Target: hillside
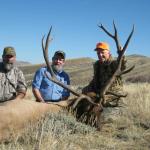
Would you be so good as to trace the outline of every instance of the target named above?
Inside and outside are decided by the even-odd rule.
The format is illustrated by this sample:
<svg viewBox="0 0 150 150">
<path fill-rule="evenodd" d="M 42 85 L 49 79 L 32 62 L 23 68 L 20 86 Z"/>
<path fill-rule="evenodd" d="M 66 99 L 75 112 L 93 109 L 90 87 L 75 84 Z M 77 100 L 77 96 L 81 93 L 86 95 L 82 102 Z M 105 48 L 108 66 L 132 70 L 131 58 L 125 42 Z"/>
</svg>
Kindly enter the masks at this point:
<svg viewBox="0 0 150 150">
<path fill-rule="evenodd" d="M 127 74 L 125 76 L 126 81 L 133 82 L 150 82 L 150 57 L 143 56 L 139 55 L 131 55 L 127 57 L 127 64 L 131 66 L 131 65 L 135 65 L 135 66 L 134 70 Z"/>
<path fill-rule="evenodd" d="M 15 65 L 18 66 L 24 66 L 31 65 L 31 63 L 24 61 L 16 61 Z M 1 57 L 0 59 L 0 63 L 2 61 Z"/>
<path fill-rule="evenodd" d="M 94 59 L 88 58 L 79 58 L 77 59 L 68 59 L 66 62 L 65 68 L 66 72 L 68 72 L 71 78 L 71 84 L 76 85 L 80 84 L 82 83 L 83 85 L 88 83 L 91 79 L 93 75 L 93 64 L 95 61 Z M 124 75 L 124 77 L 125 81 L 132 82 L 150 82 L 150 75 L 149 77 L 150 71 L 150 58 L 145 56 L 137 55 L 129 55 L 131 56 L 126 56 L 127 63 L 127 67 L 129 67 L 133 65 L 135 65 L 135 66 L 134 70 L 129 73 Z M 37 69 L 46 64 L 38 64 L 34 65 L 20 66 L 24 73 L 27 81 L 30 86 L 33 76 Z"/>
<path fill-rule="evenodd" d="M 88 83 L 88 80 L 90 80 L 92 76 L 92 71 L 93 71 L 92 67 L 95 60 L 94 60 L 90 58 L 78 58 L 76 59 L 70 59 L 66 60 L 66 64 L 64 68 L 66 72 L 68 72 L 70 76 L 71 80 L 71 84 L 76 85 L 81 82 L 84 84 Z M 34 74 L 38 68 L 43 67 L 41 66 L 45 66 L 45 64 L 35 64 L 37 65 L 20 66 L 20 69 L 24 72 L 26 80 L 29 86 L 31 84 Z M 78 77 L 80 77 L 80 81 L 79 79 Z"/>
</svg>

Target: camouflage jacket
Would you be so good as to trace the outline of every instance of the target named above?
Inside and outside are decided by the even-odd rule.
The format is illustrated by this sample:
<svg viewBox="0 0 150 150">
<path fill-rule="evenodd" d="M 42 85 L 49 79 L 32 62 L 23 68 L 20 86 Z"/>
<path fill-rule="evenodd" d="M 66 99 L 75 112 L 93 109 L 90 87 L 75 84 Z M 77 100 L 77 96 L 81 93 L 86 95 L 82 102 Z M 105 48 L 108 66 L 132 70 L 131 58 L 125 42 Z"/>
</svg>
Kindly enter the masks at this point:
<svg viewBox="0 0 150 150">
<path fill-rule="evenodd" d="M 89 90 L 87 91 L 92 91 L 98 93 L 99 93 L 100 90 L 106 83 L 111 77 L 112 75 L 115 71 L 117 67 L 117 60 L 111 60 L 105 63 L 102 63 L 102 64 L 97 61 L 94 63 L 94 75 L 93 79 L 90 83 L 87 88 Z M 123 82 L 122 84 L 122 79 L 121 77 L 117 77 L 109 89 L 111 91 L 115 91 L 121 89 Z M 125 61 L 123 61 L 122 65 L 121 70 L 125 70 L 126 66 L 125 68 Z"/>
<path fill-rule="evenodd" d="M 3 64 L 1 61 L 0 66 L 0 102 L 1 102 L 13 99 L 15 98 L 18 92 L 20 92 L 25 93 L 27 89 L 26 82 L 25 84 L 25 79 L 23 73 L 19 68 L 15 67 L 12 68 L 11 71 L 10 71 L 6 73 L 3 68 Z"/>
</svg>

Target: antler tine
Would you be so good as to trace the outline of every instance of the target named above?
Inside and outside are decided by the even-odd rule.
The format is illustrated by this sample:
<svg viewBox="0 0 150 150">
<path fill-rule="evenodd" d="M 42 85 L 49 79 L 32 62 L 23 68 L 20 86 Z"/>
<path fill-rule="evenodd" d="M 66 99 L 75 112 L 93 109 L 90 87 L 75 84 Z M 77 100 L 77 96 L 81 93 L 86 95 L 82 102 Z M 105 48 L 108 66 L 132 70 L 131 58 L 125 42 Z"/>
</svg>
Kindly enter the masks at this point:
<svg viewBox="0 0 150 150">
<path fill-rule="evenodd" d="M 66 85 L 54 78 L 48 77 L 50 76 L 46 73 L 45 73 L 48 79 L 62 87 L 68 90 L 73 94 L 76 96 L 80 96 L 80 94 L 72 89 L 68 86 Z"/>
<path fill-rule="evenodd" d="M 115 33 L 113 36 L 102 24 L 97 26 L 99 27 L 109 36 L 114 39 L 116 44 L 117 50 L 118 51 L 120 51 L 121 45 L 119 43 L 117 30 L 116 26 L 113 20 L 114 31 L 115 29 Z"/>
<path fill-rule="evenodd" d="M 62 87 L 68 90 L 73 94 L 74 94 L 74 95 L 79 97 L 75 103 L 73 107 L 74 109 L 80 101 L 84 98 L 89 102 L 94 105 L 99 106 L 99 104 L 93 102 L 91 98 L 90 97 L 83 94 L 81 94 L 72 89 L 68 86 L 60 82 L 54 78 L 50 78 L 47 73 L 45 73 L 48 79 Z"/>
<path fill-rule="evenodd" d="M 117 76 L 120 76 L 129 72 L 133 70 L 135 66 L 134 64 L 133 66 L 126 70 L 120 72 Z"/>
<path fill-rule="evenodd" d="M 127 47 L 132 36 L 134 31 L 134 24 L 131 32 L 124 46 L 122 52 L 123 50 L 122 55 L 123 55 Z"/>
<path fill-rule="evenodd" d="M 93 102 L 91 98 L 90 97 L 83 94 L 81 94 L 72 89 L 66 85 L 54 79 L 49 77 L 47 73 L 46 72 L 46 77 L 47 75 L 48 79 L 55 83 L 68 90 L 73 94 L 74 94 L 74 95 L 79 97 L 75 103 L 74 105 L 74 109 L 80 101 L 81 100 L 84 98 L 86 98 L 86 100 L 90 102 L 92 104 L 98 106 L 98 104 Z"/>
<path fill-rule="evenodd" d="M 81 100 L 85 98 L 87 101 L 96 106 L 99 106 L 99 104 L 92 101 L 90 97 L 85 95 L 81 95 L 76 101 L 73 105 L 72 108 L 75 109 L 77 105 Z"/>
<path fill-rule="evenodd" d="M 115 79 L 116 76 L 126 73 L 130 71 L 135 67 L 133 66 L 127 70 L 122 72 L 120 72 L 120 69 L 124 53 L 126 49 L 133 34 L 134 30 L 134 25 L 133 28 L 122 50 L 119 44 L 117 32 L 117 30 L 114 22 L 113 22 L 115 33 L 115 35 L 114 36 L 105 29 L 101 23 L 101 26 L 99 26 L 103 31 L 115 40 L 117 48 L 118 51 L 119 49 L 120 54 L 119 52 L 118 61 L 118 66 L 116 70 L 110 79 L 106 82 L 105 86 L 101 89 L 100 94 L 100 95 L 103 101 L 104 97 L 104 96 L 111 85 Z"/>
<path fill-rule="evenodd" d="M 108 31 L 107 30 L 102 24 L 97 26 L 102 29 L 105 33 L 114 39 L 114 36 Z"/>
<path fill-rule="evenodd" d="M 118 97 L 126 97 L 128 95 L 126 94 L 119 94 L 109 91 L 107 91 L 106 94 L 110 94 L 115 96 Z"/>
<path fill-rule="evenodd" d="M 49 72 L 50 72 L 51 76 L 51 78 L 47 73 L 46 71 L 45 74 L 49 80 L 50 80 L 60 86 L 64 88 L 65 89 L 66 89 L 76 96 L 81 97 L 80 99 L 80 101 L 83 97 L 87 99 L 87 101 L 88 101 L 94 105 L 98 105 L 97 104 L 93 102 L 91 98 L 85 95 L 79 93 L 72 89 L 67 85 L 63 84 L 62 82 L 58 81 L 56 77 L 50 64 L 49 63 L 48 52 L 48 48 L 50 40 L 50 34 L 52 29 L 52 25 L 48 33 L 45 44 L 44 46 L 44 40 L 45 36 L 43 36 L 42 41 L 42 46 L 44 58 Z"/>
<path fill-rule="evenodd" d="M 119 44 L 118 35 L 117 29 L 114 21 L 113 20 L 113 24 L 115 32 L 114 38 L 116 45 L 118 53 L 121 49 L 121 45 Z"/>
<path fill-rule="evenodd" d="M 44 57 L 45 59 L 45 54 L 44 53 L 45 49 L 44 42 L 45 34 L 42 39 L 42 46 Z"/>
<path fill-rule="evenodd" d="M 123 56 L 129 43 L 134 31 L 134 24 L 131 32 L 122 50 L 120 54 L 119 52 L 118 62 L 121 62 L 123 58 Z M 121 63 L 119 63 L 120 65 L 121 67 Z M 132 67 L 131 66 L 131 68 L 132 68 Z"/>
<path fill-rule="evenodd" d="M 80 94 L 71 89 L 66 85 L 62 83 L 57 80 L 52 68 L 49 63 L 48 52 L 48 48 L 50 40 L 50 35 L 52 28 L 52 26 L 51 26 L 46 39 L 46 43 L 44 47 L 44 37 L 46 36 L 43 36 L 42 41 L 42 46 L 44 58 L 49 72 L 50 72 L 51 76 L 50 78 L 46 72 L 45 73 L 45 74 L 48 78 L 50 80 L 64 88 L 67 89 L 75 95 L 78 96 L 80 96 Z"/>
<path fill-rule="evenodd" d="M 45 44 L 44 46 L 44 40 L 45 36 L 43 36 L 42 41 L 42 46 L 44 58 L 48 69 L 51 75 L 51 76 L 55 78 L 55 75 L 52 68 L 51 67 L 49 63 L 48 50 L 48 48 L 50 40 L 49 41 L 51 32 L 52 29 L 52 25 L 48 33 Z"/>
<path fill-rule="evenodd" d="M 52 26 L 51 26 L 46 39 L 46 44 L 45 51 L 48 51 L 49 42 L 50 40 L 50 36 L 52 28 Z"/>
</svg>

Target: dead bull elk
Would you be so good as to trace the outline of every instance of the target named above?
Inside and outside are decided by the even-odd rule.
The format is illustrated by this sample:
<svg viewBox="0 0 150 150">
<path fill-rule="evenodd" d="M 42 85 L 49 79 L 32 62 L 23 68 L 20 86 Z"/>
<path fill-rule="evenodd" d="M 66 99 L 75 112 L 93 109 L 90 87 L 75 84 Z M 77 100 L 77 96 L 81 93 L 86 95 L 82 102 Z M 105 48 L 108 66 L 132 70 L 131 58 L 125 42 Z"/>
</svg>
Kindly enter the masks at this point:
<svg viewBox="0 0 150 150">
<path fill-rule="evenodd" d="M 102 24 L 98 26 L 107 34 L 107 35 L 114 39 L 114 40 L 116 44 L 118 55 L 117 59 L 118 63 L 117 67 L 115 71 L 112 75 L 110 79 L 106 82 L 105 86 L 99 91 L 99 98 L 94 98 L 87 95 L 81 94 L 72 89 L 68 86 L 57 80 L 57 79 L 49 63 L 48 52 L 48 48 L 50 40 L 50 35 L 52 28 L 52 26 L 47 36 L 45 44 L 44 43 L 44 36 L 42 39 L 42 45 L 44 58 L 49 72 L 50 72 L 51 76 L 50 78 L 46 73 L 45 73 L 48 78 L 55 83 L 70 91 L 70 92 L 76 96 L 76 98 L 71 100 L 68 99 L 66 102 L 68 102 L 69 106 L 74 110 L 76 111 L 76 119 L 87 124 L 89 124 L 98 128 L 99 130 L 100 128 L 101 122 L 100 124 L 101 114 L 103 110 L 103 107 L 108 107 L 108 104 L 106 98 L 105 100 L 105 95 L 113 95 L 119 98 L 121 97 L 125 97 L 127 96 L 123 94 L 119 94 L 108 91 L 109 87 L 111 86 L 114 81 L 116 77 L 120 76 L 123 74 L 130 72 L 134 67 L 134 66 L 126 70 L 122 71 L 121 70 L 121 65 L 123 60 L 124 54 L 126 50 L 130 40 L 133 34 L 134 30 L 134 26 L 126 42 L 123 47 L 123 49 L 119 42 L 117 30 L 114 22 L 113 21 L 114 31 L 115 29 L 115 34 L 113 35 L 109 32 L 106 29 Z M 59 103 L 54 103 L 57 104 Z"/>
</svg>

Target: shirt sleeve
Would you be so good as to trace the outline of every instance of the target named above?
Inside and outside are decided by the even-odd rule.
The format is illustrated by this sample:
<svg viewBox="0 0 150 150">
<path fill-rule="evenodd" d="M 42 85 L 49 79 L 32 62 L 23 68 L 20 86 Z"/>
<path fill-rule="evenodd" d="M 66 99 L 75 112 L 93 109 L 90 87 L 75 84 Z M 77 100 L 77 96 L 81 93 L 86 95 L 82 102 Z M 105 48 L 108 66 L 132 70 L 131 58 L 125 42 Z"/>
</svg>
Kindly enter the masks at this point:
<svg viewBox="0 0 150 150">
<path fill-rule="evenodd" d="M 33 83 L 32 81 L 32 86 L 33 88 L 40 89 L 41 84 L 43 77 L 43 73 L 42 69 L 41 69 L 37 70 L 37 71 L 34 76 Z"/>
<path fill-rule="evenodd" d="M 22 71 L 20 69 L 18 72 L 17 88 L 17 92 L 21 92 L 26 93 L 27 87 L 26 83 L 25 78 Z"/>
<path fill-rule="evenodd" d="M 70 96 L 70 92 L 66 89 L 64 89 L 62 94 L 62 98 L 65 97 L 69 97 Z M 66 85 L 70 85 L 70 78 L 68 74 L 66 74 L 65 79 L 65 83 Z"/>
</svg>

